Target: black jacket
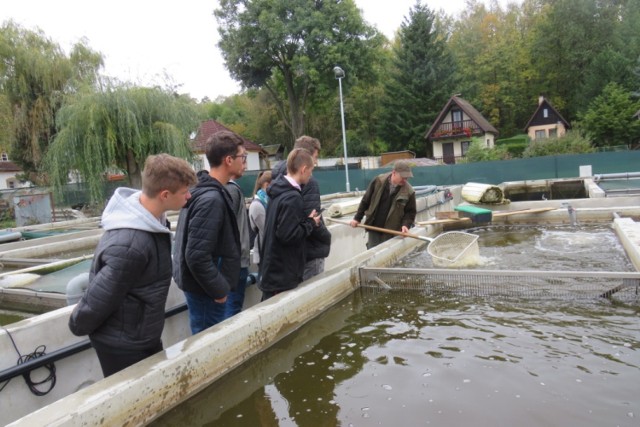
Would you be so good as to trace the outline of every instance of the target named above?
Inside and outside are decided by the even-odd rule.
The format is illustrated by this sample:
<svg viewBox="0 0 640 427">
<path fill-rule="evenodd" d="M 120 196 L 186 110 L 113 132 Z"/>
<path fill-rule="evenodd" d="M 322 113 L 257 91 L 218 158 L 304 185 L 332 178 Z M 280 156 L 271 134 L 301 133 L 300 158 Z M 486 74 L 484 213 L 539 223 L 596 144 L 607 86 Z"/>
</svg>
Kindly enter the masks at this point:
<svg viewBox="0 0 640 427">
<path fill-rule="evenodd" d="M 139 203 L 139 191 L 120 187 L 109 202 L 102 216 L 101 224 L 105 231 L 96 248 L 89 276 L 89 286 L 71 314 L 68 324 L 72 333 L 79 336 L 88 335 L 93 345 L 108 348 L 121 348 L 135 351 L 153 349 L 160 343 L 164 324 L 165 304 L 171 280 L 171 232 Z"/>
<path fill-rule="evenodd" d="M 199 171 L 198 182 L 191 190 L 192 196 L 180 212 L 175 239 L 173 257 L 173 277 L 180 289 L 187 292 L 207 295 L 213 299 L 218 299 L 227 295 L 230 290 L 234 290 L 239 278 L 240 268 L 240 240 L 236 218 L 229 193 L 220 182 L 210 176 L 207 171 Z"/>
<path fill-rule="evenodd" d="M 325 258 L 330 254 L 331 240 L 331 235 L 323 221 L 319 227 L 314 227 L 312 234 L 305 240 L 305 247 L 306 261 L 318 258 Z M 321 206 L 320 193 L 318 181 L 312 176 L 308 183 L 302 186 L 301 194 L 303 199 L 305 216 L 308 216 L 314 209 L 320 213 Z M 272 169 L 272 180 L 274 181 L 279 176 L 287 174 L 285 160 Z"/>
<path fill-rule="evenodd" d="M 267 208 L 265 223 L 264 241 L 260 249 L 260 266 L 261 280 L 258 287 L 263 291 L 270 292 L 279 292 L 295 288 L 302 281 L 305 262 L 305 240 L 312 232 L 315 227 L 314 221 L 303 213 L 303 201 L 300 190 L 292 186 L 284 176 L 279 176 L 267 190 L 270 199 Z"/>
</svg>

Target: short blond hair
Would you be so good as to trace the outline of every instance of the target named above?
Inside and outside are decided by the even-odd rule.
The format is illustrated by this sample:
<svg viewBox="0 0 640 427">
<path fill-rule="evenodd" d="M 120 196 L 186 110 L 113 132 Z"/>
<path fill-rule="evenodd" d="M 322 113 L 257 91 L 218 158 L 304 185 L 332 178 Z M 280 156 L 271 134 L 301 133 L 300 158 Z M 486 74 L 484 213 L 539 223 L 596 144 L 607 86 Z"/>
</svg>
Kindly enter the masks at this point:
<svg viewBox="0 0 640 427">
<path fill-rule="evenodd" d="M 198 181 L 194 170 L 188 162 L 183 159 L 175 157 L 165 153 L 156 155 L 151 155 L 147 157 L 142 174 L 142 190 L 144 194 L 151 198 L 156 197 L 162 190 L 168 190 L 173 194 L 185 186 L 192 186 Z"/>
<path fill-rule="evenodd" d="M 303 166 L 312 167 L 314 166 L 314 161 L 312 155 L 308 150 L 301 148 L 294 148 L 289 154 L 287 158 L 287 174 L 293 174 L 298 173 Z"/>
</svg>

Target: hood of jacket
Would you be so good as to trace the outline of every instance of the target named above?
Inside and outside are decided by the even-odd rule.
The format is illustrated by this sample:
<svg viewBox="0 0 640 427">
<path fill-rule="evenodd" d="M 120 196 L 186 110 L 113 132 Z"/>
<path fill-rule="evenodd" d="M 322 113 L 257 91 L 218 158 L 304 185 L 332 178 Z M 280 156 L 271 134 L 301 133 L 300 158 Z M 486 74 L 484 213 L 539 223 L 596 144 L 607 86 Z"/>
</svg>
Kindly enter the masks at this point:
<svg viewBox="0 0 640 427">
<path fill-rule="evenodd" d="M 274 199 L 280 196 L 285 193 L 293 191 L 301 192 L 297 188 L 293 187 L 290 182 L 286 179 L 284 175 L 280 175 L 277 179 L 274 180 L 267 190 L 267 193 L 270 199 Z"/>
<path fill-rule="evenodd" d="M 127 229 L 133 229 L 157 233 L 170 233 L 170 231 L 166 226 L 166 216 L 164 213 L 160 219 L 155 217 L 139 202 L 142 191 L 124 187 L 119 187 L 114 193 L 104 210 L 101 219 L 101 225 L 104 230 Z"/>
</svg>

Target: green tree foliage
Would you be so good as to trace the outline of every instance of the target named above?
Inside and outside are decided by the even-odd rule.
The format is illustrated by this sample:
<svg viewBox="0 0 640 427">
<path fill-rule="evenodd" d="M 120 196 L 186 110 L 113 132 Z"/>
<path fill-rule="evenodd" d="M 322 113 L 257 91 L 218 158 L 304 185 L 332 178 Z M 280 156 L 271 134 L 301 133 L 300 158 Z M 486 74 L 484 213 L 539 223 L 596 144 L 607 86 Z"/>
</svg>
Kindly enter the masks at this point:
<svg viewBox="0 0 640 427">
<path fill-rule="evenodd" d="M 560 137 L 542 139 L 531 141 L 528 147 L 523 151 L 523 158 L 531 157 L 546 156 L 564 154 L 578 154 L 594 152 L 595 150 L 590 140 L 577 130 L 573 130 Z"/>
<path fill-rule="evenodd" d="M 291 135 L 290 143 L 305 132 L 305 112 L 309 101 L 324 87 L 336 87 L 332 69 L 337 63 L 346 71 L 352 82 L 367 78 L 369 65 L 375 61 L 375 47 L 381 44 L 383 38 L 371 27 L 366 25 L 352 0 L 253 0 L 221 0 L 215 14 L 221 39 L 218 45 L 222 51 L 226 66 L 232 77 L 240 82 L 246 88 L 266 88 L 272 95 L 278 110 Z"/>
<path fill-rule="evenodd" d="M 530 100 L 537 99 L 538 92 L 534 85 L 535 77 L 531 64 L 530 49 L 531 29 L 536 22 L 537 10 L 536 0 L 524 0 L 522 7 L 512 3 L 505 11 L 497 4 L 492 4 L 490 10 L 481 2 L 475 0 L 467 2 L 466 8 L 454 25 L 450 41 L 451 50 L 454 54 L 461 81 L 457 91 L 475 107 L 504 135 L 509 136 L 519 132 L 532 113 Z"/>
<path fill-rule="evenodd" d="M 9 153 L 13 142 L 13 135 L 12 131 L 13 125 L 13 119 L 10 102 L 5 94 L 0 92 L 0 151 L 3 152 Z"/>
<path fill-rule="evenodd" d="M 609 78 L 620 75 L 618 70 L 612 75 L 603 68 L 603 62 L 610 59 L 612 53 L 604 53 L 612 46 L 620 46 L 616 30 L 626 18 L 625 13 L 627 0 L 606 2 L 598 0 L 540 0 L 542 4 L 541 17 L 533 30 L 534 36 L 531 48 L 532 62 L 540 79 L 540 92 L 547 94 L 554 106 L 560 110 L 569 121 L 574 120 L 584 103 L 586 97 L 581 95 L 584 88 L 584 76 L 588 76 L 588 80 L 591 84 L 596 79 L 607 83 Z M 614 68 L 621 66 L 617 57 Z M 599 92 L 602 87 L 595 87 L 595 93 Z"/>
<path fill-rule="evenodd" d="M 411 9 L 401 25 L 397 42 L 393 48 L 394 55 L 390 75 L 385 84 L 385 95 L 382 102 L 382 111 L 379 123 L 379 134 L 392 151 L 409 150 L 426 155 L 424 134 L 448 98 L 453 94 L 455 70 L 452 57 L 448 50 L 446 42 L 446 34 L 438 27 L 434 13 L 426 6 L 418 1 Z"/>
<path fill-rule="evenodd" d="M 81 180 L 89 185 L 92 201 L 100 201 L 103 197 L 102 191 L 107 171 L 126 171 L 131 187 L 141 188 L 141 172 L 146 156 L 163 152 L 190 160 L 193 156 L 189 142 L 189 134 L 197 128 L 198 118 L 195 105 L 191 99 L 156 88 L 125 87 L 121 86 L 94 93 L 80 94 L 71 102 L 61 109 L 57 117 L 58 132 L 47 154 L 45 165 L 56 191 L 68 183 L 69 171 L 76 171 Z"/>
<path fill-rule="evenodd" d="M 10 137 L 12 147 L 10 155 L 13 160 L 20 164 L 31 181 L 37 183 L 46 182 L 46 176 L 41 174 L 41 164 L 50 142 L 56 133 L 55 116 L 64 103 L 67 95 L 76 91 L 83 86 L 97 82 L 98 70 L 102 65 L 102 57 L 90 49 L 82 42 L 74 46 L 68 58 L 58 45 L 49 39 L 40 31 L 28 31 L 10 21 L 0 26 L 0 89 L 12 111 Z"/>
<path fill-rule="evenodd" d="M 579 126 L 598 147 L 622 145 L 629 145 L 640 139 L 640 120 L 633 115 L 640 110 L 640 101 L 632 99 L 630 92 L 616 83 L 609 83 L 604 89 L 601 95 L 597 97 L 591 102 L 587 111 L 579 116 Z"/>
</svg>

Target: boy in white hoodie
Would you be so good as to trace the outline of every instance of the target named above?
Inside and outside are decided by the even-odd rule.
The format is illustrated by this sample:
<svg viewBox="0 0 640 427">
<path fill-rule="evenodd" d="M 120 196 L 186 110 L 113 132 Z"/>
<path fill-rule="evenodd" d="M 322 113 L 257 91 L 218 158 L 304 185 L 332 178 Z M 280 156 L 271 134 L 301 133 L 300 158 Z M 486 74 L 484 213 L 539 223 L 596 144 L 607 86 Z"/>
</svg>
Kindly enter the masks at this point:
<svg viewBox="0 0 640 427">
<path fill-rule="evenodd" d="M 147 157 L 142 175 L 142 191 L 119 187 L 108 203 L 102 215 L 101 224 L 105 231 L 96 248 L 89 276 L 89 286 L 71 314 L 68 327 L 76 336 L 88 335 L 97 354 L 105 377 L 113 374 L 163 349 L 161 339 L 164 322 L 165 303 L 171 281 L 171 234 L 166 217 L 166 211 L 180 209 L 190 197 L 189 187 L 196 182 L 195 172 L 186 161 L 166 154 L 160 154 Z"/>
</svg>

